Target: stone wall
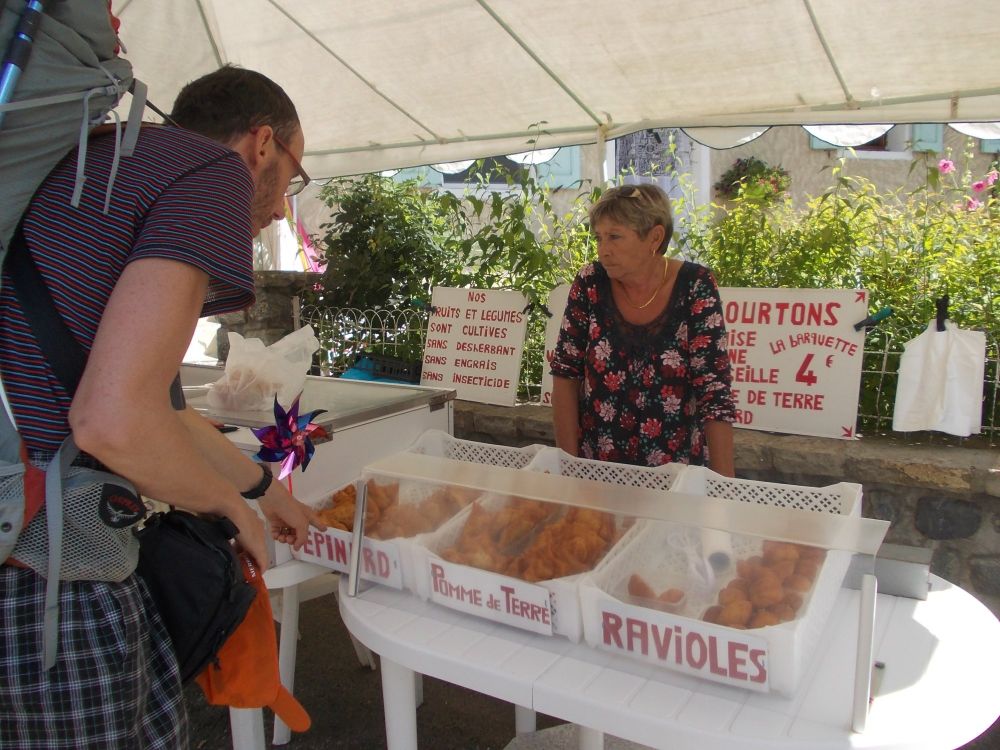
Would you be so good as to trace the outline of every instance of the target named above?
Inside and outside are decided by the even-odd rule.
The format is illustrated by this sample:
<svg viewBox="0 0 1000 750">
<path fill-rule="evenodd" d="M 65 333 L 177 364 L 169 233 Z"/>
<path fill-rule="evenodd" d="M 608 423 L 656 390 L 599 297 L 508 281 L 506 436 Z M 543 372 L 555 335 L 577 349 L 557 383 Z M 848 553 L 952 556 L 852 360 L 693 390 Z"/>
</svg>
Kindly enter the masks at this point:
<svg viewBox="0 0 1000 750">
<path fill-rule="evenodd" d="M 268 346 L 295 329 L 294 311 L 298 309 L 293 299 L 318 280 L 320 275 L 313 273 L 278 271 L 255 271 L 256 302 L 245 310 L 219 316 L 215 319 L 221 324 L 218 335 L 218 355 L 220 360 L 225 360 L 228 353 L 228 331 L 233 331 L 247 338 L 259 338 Z"/>
<path fill-rule="evenodd" d="M 932 571 L 970 591 L 1000 617 L 1000 450 L 926 445 L 906 445 L 891 439 L 867 438 L 853 441 L 782 435 L 746 430 L 736 430 L 736 468 L 738 477 L 809 486 L 821 486 L 843 481 L 858 483 L 863 487 L 863 515 L 892 522 L 886 541 L 933 549 Z M 461 438 L 504 445 L 553 444 L 550 408 L 533 405 L 503 407 L 458 401 L 455 410 L 455 435 Z"/>
</svg>

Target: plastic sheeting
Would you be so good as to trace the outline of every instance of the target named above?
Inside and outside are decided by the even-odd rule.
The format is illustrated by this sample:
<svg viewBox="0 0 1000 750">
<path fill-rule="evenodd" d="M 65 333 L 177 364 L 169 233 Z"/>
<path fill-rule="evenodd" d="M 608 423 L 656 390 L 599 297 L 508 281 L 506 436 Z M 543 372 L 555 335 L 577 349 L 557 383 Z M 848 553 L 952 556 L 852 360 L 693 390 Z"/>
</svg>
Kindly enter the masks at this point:
<svg viewBox="0 0 1000 750">
<path fill-rule="evenodd" d="M 229 61 L 260 70 L 284 85 L 298 106 L 306 133 L 305 169 L 318 176 L 353 174 L 593 142 L 653 127 L 697 127 L 1000 120 L 1000 19 L 994 0 L 974 0 L 946 7 L 934 0 L 874 3 L 863 0 L 784 0 L 663 3 L 580 0 L 571 3 L 512 0 L 133 0 L 115 5 L 137 77 L 150 83 L 150 99 L 167 107 L 183 84 Z"/>
</svg>

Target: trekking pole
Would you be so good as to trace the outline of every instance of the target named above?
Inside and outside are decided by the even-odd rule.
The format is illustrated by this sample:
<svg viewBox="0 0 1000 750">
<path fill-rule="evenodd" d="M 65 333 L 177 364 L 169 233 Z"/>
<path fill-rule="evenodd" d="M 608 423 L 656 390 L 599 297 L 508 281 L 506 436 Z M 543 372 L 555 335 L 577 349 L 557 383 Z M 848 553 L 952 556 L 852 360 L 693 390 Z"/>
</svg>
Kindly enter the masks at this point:
<svg viewBox="0 0 1000 750">
<path fill-rule="evenodd" d="M 20 75 L 26 67 L 36 33 L 41 21 L 43 10 L 43 0 L 28 0 L 12 38 L 8 45 L 0 70 L 0 104 L 6 104 L 12 100 L 14 90 Z M 5 113 L 0 110 L 0 126 L 2 126 Z"/>
</svg>

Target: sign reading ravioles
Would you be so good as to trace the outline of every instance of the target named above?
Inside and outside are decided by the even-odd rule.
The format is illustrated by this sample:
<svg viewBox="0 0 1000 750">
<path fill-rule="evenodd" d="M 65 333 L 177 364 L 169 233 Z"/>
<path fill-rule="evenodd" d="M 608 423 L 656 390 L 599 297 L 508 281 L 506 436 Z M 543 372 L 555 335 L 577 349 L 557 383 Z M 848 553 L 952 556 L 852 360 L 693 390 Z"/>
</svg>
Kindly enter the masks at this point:
<svg viewBox="0 0 1000 750">
<path fill-rule="evenodd" d="M 737 408 L 737 427 L 825 437 L 854 438 L 864 344 L 864 331 L 854 331 L 854 325 L 868 316 L 868 292 L 860 290 L 768 289 L 720 288 Z"/>
<path fill-rule="evenodd" d="M 526 299 L 520 292 L 503 290 L 486 290 L 437 287 L 432 292 L 432 308 L 422 362 L 421 385 L 454 388 L 459 399 L 501 405 L 514 405 L 516 401 L 520 366 L 527 326 Z"/>
</svg>

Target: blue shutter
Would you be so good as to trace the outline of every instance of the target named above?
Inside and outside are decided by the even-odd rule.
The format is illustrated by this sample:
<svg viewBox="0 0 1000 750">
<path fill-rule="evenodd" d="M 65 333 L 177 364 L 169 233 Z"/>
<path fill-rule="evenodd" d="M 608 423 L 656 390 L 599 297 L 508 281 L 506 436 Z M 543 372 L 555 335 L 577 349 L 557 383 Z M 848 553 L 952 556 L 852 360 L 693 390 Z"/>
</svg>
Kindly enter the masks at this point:
<svg viewBox="0 0 1000 750">
<path fill-rule="evenodd" d="M 427 165 L 419 167 L 400 169 L 392 178 L 398 182 L 415 179 L 420 186 L 439 186 L 443 184 L 443 174 Z"/>
<path fill-rule="evenodd" d="M 547 184 L 551 187 L 578 187 L 580 179 L 580 165 L 581 155 L 579 146 L 560 147 L 552 159 L 544 163 L 535 165 L 535 170 L 538 182 Z"/>
<path fill-rule="evenodd" d="M 1000 153 L 1000 139 L 984 139 L 980 141 L 980 150 L 982 153 L 993 154 Z"/>
<path fill-rule="evenodd" d="M 828 143 L 809 133 L 809 145 L 811 149 L 820 150 L 830 150 L 838 148 L 837 146 Z"/>
<path fill-rule="evenodd" d="M 934 152 L 939 153 L 943 151 L 943 124 L 914 124 L 912 127 L 912 143 L 911 150 L 918 152 Z"/>
</svg>

